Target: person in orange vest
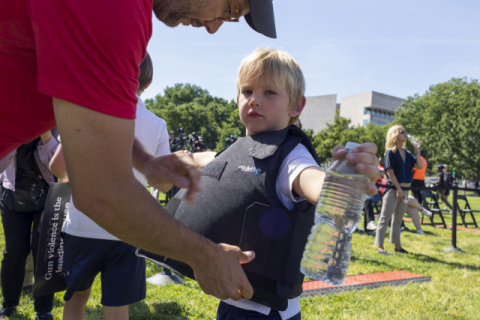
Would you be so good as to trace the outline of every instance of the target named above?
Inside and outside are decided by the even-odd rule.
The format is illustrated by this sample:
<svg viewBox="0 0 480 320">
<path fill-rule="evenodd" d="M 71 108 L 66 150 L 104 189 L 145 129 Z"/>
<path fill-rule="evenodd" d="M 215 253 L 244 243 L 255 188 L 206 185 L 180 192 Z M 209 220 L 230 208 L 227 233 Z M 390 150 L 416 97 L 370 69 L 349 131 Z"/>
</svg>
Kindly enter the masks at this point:
<svg viewBox="0 0 480 320">
<path fill-rule="evenodd" d="M 420 150 L 420 154 L 423 165 L 422 169 L 419 169 L 415 167 L 413 169 L 413 181 L 411 185 L 412 188 L 419 187 L 425 188 L 425 179 L 428 163 L 424 157 L 423 158 L 423 154 L 422 150 Z M 420 190 L 411 191 L 413 195 L 420 204 L 421 206 L 423 203 L 423 198 L 422 194 Z"/>
</svg>

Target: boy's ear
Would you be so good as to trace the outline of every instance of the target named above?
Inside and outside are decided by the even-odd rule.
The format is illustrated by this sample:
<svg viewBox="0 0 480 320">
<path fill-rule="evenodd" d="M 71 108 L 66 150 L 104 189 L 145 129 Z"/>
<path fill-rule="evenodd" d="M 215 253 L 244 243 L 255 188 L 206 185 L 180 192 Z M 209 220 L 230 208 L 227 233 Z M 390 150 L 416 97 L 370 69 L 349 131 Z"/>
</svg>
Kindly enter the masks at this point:
<svg viewBox="0 0 480 320">
<path fill-rule="evenodd" d="M 303 110 L 305 106 L 306 102 L 306 100 L 305 96 L 302 96 L 296 106 L 289 112 L 289 116 L 291 117 L 295 117 L 300 114 Z"/>
</svg>

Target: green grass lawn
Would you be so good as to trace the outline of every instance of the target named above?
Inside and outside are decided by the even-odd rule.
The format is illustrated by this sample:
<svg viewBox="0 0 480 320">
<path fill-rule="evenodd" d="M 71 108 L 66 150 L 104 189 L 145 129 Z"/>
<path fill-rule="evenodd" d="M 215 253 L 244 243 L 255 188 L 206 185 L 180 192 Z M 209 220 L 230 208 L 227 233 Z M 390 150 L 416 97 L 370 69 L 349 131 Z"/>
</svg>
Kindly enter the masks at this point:
<svg viewBox="0 0 480 320">
<path fill-rule="evenodd" d="M 390 257 L 378 255 L 374 242 L 374 236 L 356 232 L 353 239 L 353 255 L 356 260 L 349 266 L 348 275 L 354 275 L 399 270 L 403 270 L 432 278 L 431 282 L 421 284 L 413 283 L 396 287 L 384 287 L 372 290 L 353 291 L 301 299 L 302 319 L 480 319 L 480 233 L 457 231 L 457 245 L 468 254 L 443 251 L 451 245 L 451 231 L 438 227 L 434 228 L 428 225 L 423 228 L 427 235 L 421 235 L 411 232 L 402 232 L 402 243 L 405 249 L 412 252 L 408 255 L 394 254 Z M 130 306 L 130 319 L 215 319 L 218 300 L 202 293 L 195 281 L 188 281 L 182 285 L 168 285 L 162 288 L 147 283 L 147 298 L 143 301 Z M 103 319 L 102 313 L 100 280 L 97 276 L 87 308 L 87 319 Z M 17 315 L 14 319 L 34 319 L 33 301 L 30 295 L 22 295 Z M 61 319 L 63 307 L 63 293 L 56 293 L 53 313 L 55 319 Z M 160 267 L 147 262 L 147 277 L 162 271 Z M 469 197 L 472 208 L 480 210 L 480 198 Z M 393 246 L 386 241 L 385 247 L 387 251 L 393 252 Z M 447 224 L 451 225 L 451 215 L 446 213 Z M 407 227 L 414 231 L 413 223 L 407 223 Z M 0 247 L 4 247 L 4 240 L 1 236 Z M 480 214 L 476 213 L 476 218 L 480 223 Z"/>
</svg>

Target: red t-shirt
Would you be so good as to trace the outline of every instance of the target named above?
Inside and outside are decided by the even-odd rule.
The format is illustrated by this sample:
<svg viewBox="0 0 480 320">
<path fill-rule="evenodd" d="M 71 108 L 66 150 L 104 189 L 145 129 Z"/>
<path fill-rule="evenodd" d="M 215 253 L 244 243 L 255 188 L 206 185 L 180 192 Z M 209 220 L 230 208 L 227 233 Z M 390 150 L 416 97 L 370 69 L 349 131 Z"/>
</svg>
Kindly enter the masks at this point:
<svg viewBox="0 0 480 320">
<path fill-rule="evenodd" d="M 152 32 L 152 0 L 80 0 L 1 0 L 0 5 L 0 160 L 21 144 L 29 142 L 48 130 L 56 127 L 51 96 L 60 98 L 99 112 L 123 118 L 134 119 L 136 111 L 139 65 L 145 56 L 146 48 Z"/>
</svg>

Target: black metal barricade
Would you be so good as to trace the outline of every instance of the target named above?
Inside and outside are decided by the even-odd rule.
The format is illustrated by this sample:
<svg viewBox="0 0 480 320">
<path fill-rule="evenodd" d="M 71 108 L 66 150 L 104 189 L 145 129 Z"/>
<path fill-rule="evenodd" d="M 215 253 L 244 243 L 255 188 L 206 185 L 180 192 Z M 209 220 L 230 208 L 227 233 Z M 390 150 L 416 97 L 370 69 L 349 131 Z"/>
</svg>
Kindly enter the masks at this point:
<svg viewBox="0 0 480 320">
<path fill-rule="evenodd" d="M 465 253 L 465 252 L 458 248 L 456 243 L 457 239 L 457 212 L 459 211 L 457 199 L 458 193 L 459 190 L 463 191 L 467 191 L 478 192 L 478 189 L 468 188 L 459 188 L 457 183 L 458 182 L 454 181 L 452 187 L 443 186 L 441 187 L 402 187 L 402 191 L 415 191 L 428 190 L 432 191 L 443 190 L 451 190 L 453 199 L 452 210 L 452 235 L 451 246 L 444 251 L 455 251 Z M 381 187 L 387 189 L 393 189 L 396 187 L 376 183 L 376 187 Z M 367 224 L 366 221 L 366 217 L 364 214 L 364 233 L 366 232 L 366 228 Z"/>
</svg>

